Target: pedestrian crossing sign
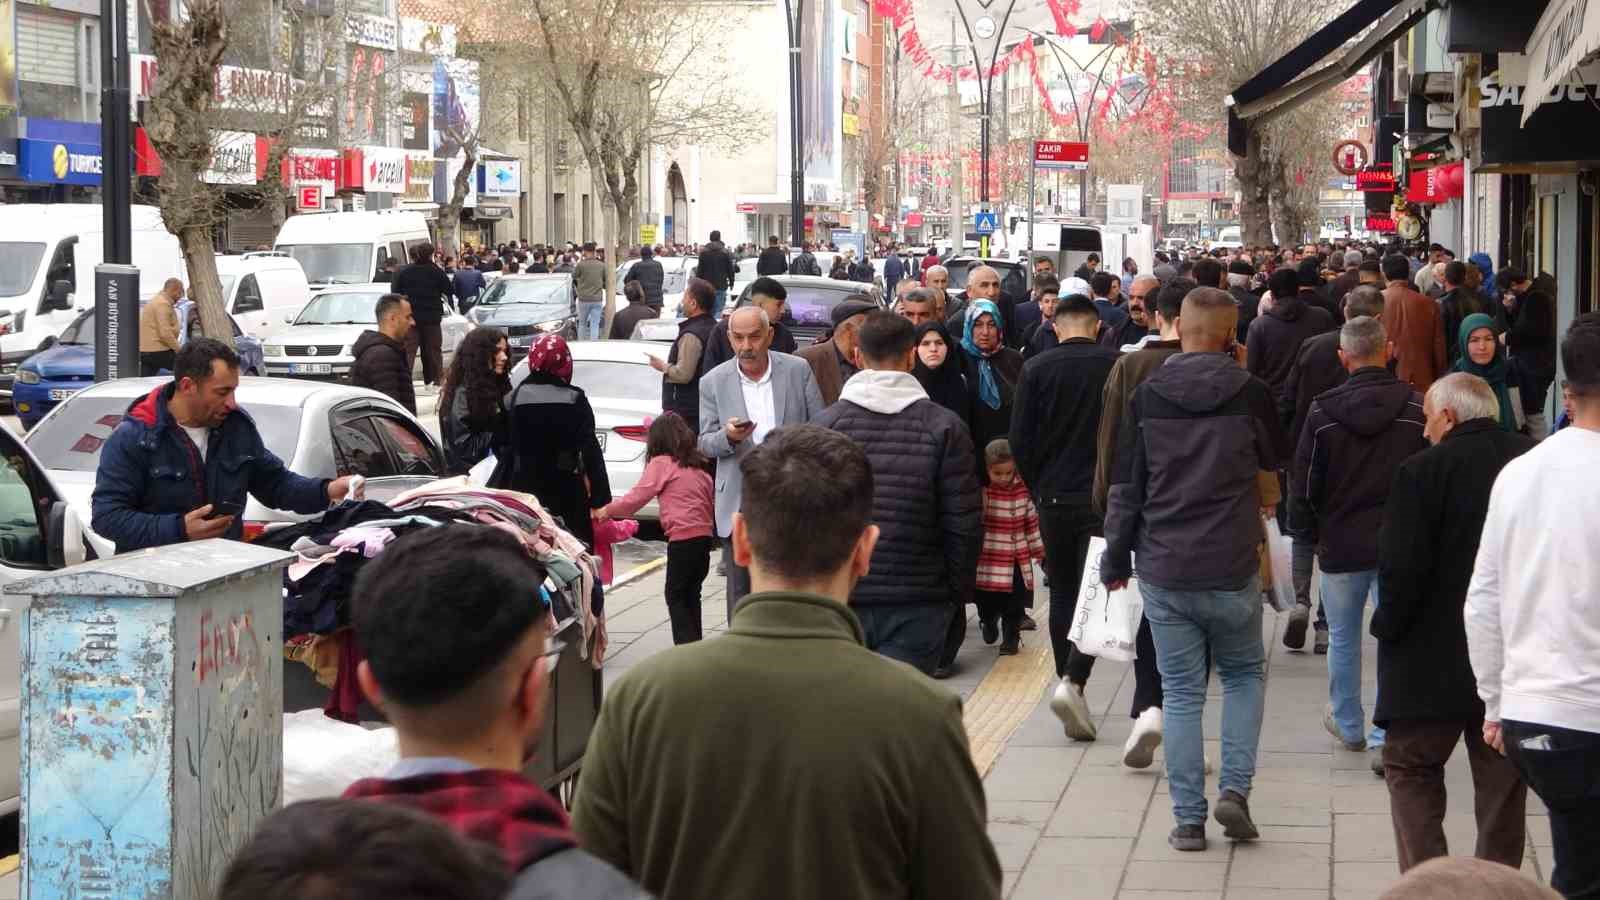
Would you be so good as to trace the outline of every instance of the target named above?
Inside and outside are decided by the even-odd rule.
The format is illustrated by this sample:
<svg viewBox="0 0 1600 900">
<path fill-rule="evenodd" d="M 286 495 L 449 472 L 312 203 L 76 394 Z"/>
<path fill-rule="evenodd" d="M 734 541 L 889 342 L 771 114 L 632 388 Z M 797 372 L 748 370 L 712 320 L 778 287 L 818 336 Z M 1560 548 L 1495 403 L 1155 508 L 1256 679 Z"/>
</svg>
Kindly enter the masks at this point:
<svg viewBox="0 0 1600 900">
<path fill-rule="evenodd" d="M 986 235 L 994 233 L 997 228 L 997 213 L 993 212 L 977 212 L 974 217 L 974 225 L 976 233 L 980 235 Z"/>
</svg>

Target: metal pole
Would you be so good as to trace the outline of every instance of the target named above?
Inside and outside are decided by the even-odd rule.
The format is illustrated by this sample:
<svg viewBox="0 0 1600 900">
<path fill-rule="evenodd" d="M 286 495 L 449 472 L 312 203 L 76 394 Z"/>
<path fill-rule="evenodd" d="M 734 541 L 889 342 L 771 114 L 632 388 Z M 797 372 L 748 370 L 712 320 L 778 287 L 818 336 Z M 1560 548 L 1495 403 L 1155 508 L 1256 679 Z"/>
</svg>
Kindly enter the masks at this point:
<svg viewBox="0 0 1600 900">
<path fill-rule="evenodd" d="M 1088 179 L 1088 171 L 1086 167 L 1080 170 L 1079 178 L 1080 198 L 1080 216 L 1087 217 L 1089 212 L 1087 191 Z"/>
<path fill-rule="evenodd" d="M 101 104 L 103 255 L 105 263 L 131 264 L 131 171 L 129 68 L 127 56 L 126 0 L 100 0 L 101 34 L 100 60 L 102 81 Z"/>
<path fill-rule="evenodd" d="M 948 97 L 949 107 L 949 132 L 951 140 L 951 198 L 949 214 L 950 222 L 951 256 L 964 253 L 964 214 L 962 198 L 963 192 L 961 166 L 960 103 L 957 69 L 959 62 L 959 49 L 956 44 L 956 20 L 951 17 L 951 77 Z"/>
<path fill-rule="evenodd" d="M 1035 205 L 1035 191 L 1037 164 L 1033 157 L 1033 152 L 1030 144 L 1029 153 L 1029 177 L 1027 219 L 1027 251 L 1024 269 L 1030 290 L 1033 282 L 1034 235 Z"/>
<path fill-rule="evenodd" d="M 785 11 L 788 28 L 788 38 L 791 115 L 791 194 L 790 202 L 791 234 L 791 252 L 798 252 L 804 243 L 804 176 L 802 158 L 802 134 L 801 130 L 803 97 L 801 87 L 802 24 L 804 13 L 804 0 L 785 0 Z"/>
</svg>

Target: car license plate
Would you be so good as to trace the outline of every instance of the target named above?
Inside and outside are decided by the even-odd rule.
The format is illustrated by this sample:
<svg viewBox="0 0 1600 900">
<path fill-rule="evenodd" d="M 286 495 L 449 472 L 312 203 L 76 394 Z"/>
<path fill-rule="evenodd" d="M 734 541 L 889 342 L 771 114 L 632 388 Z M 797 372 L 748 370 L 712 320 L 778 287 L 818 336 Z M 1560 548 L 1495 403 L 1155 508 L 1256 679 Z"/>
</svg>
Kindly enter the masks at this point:
<svg viewBox="0 0 1600 900">
<path fill-rule="evenodd" d="M 595 434 L 599 447 L 603 451 L 606 449 L 608 432 L 596 430 Z"/>
<path fill-rule="evenodd" d="M 81 389 L 75 388 L 58 388 L 56 389 L 50 389 L 48 395 L 50 400 L 57 401 L 67 400 Z"/>
<path fill-rule="evenodd" d="M 292 364 L 290 367 L 290 374 L 332 374 L 332 364 L 328 363 L 307 363 L 305 364 Z"/>
</svg>

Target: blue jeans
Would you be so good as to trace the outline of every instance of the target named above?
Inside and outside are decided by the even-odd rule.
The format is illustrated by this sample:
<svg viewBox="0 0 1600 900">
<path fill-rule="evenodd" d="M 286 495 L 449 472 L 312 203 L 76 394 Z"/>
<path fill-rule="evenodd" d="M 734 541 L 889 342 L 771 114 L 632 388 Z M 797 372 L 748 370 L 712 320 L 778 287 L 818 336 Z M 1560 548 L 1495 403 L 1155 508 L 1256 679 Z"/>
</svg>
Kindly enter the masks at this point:
<svg viewBox="0 0 1600 900">
<path fill-rule="evenodd" d="M 1375 607 L 1379 603 L 1377 569 L 1352 572 L 1332 573 L 1324 572 L 1320 597 L 1329 623 L 1329 694 L 1334 720 L 1346 741 L 1360 741 L 1365 722 L 1361 699 L 1363 618 L 1367 597 L 1371 594 Z M 1375 726 L 1366 740 L 1369 747 L 1381 746 L 1386 738 L 1384 730 Z"/>
<path fill-rule="evenodd" d="M 724 289 L 715 292 L 712 310 L 710 312 L 714 321 L 720 320 L 728 298 L 728 291 Z"/>
<path fill-rule="evenodd" d="M 867 648 L 877 653 L 909 664 L 926 674 L 931 675 L 940 662 L 951 617 L 956 614 L 955 606 L 947 603 L 918 603 L 897 605 L 851 606 L 862 625 Z"/>
<path fill-rule="evenodd" d="M 578 339 L 583 340 L 598 340 L 602 338 L 601 331 L 605 304 L 603 300 L 599 301 L 581 301 L 577 304 L 579 308 Z"/>
<path fill-rule="evenodd" d="M 1253 576 L 1242 590 L 1181 591 L 1162 588 L 1146 582 L 1139 583 L 1153 637 L 1164 696 L 1163 721 L 1165 756 L 1175 819 L 1179 824 L 1204 824 L 1208 809 L 1205 787 L 1202 717 L 1206 688 L 1208 650 L 1223 688 L 1220 789 L 1248 797 L 1254 775 L 1265 700 L 1265 650 L 1262 638 L 1263 611 L 1258 577 Z"/>
</svg>

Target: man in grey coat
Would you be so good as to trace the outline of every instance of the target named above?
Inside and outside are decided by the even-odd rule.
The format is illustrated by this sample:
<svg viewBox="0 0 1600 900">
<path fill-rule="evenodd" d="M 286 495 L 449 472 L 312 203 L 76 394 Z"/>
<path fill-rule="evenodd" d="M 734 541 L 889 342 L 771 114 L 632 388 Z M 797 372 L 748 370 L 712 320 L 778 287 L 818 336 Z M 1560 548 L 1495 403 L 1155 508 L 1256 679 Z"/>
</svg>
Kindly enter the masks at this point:
<svg viewBox="0 0 1600 900">
<path fill-rule="evenodd" d="M 728 615 L 731 620 L 736 603 L 751 590 L 748 570 L 734 562 L 731 546 L 733 516 L 739 509 L 742 486 L 741 460 L 777 426 L 807 423 L 825 408 L 809 363 L 797 357 L 770 351 L 774 329 L 764 310 L 757 306 L 739 308 L 728 318 L 728 337 L 736 356 L 703 374 L 699 389 L 699 448 L 716 461 L 715 510 L 717 532 L 723 543 L 723 558 L 727 574 Z"/>
</svg>

